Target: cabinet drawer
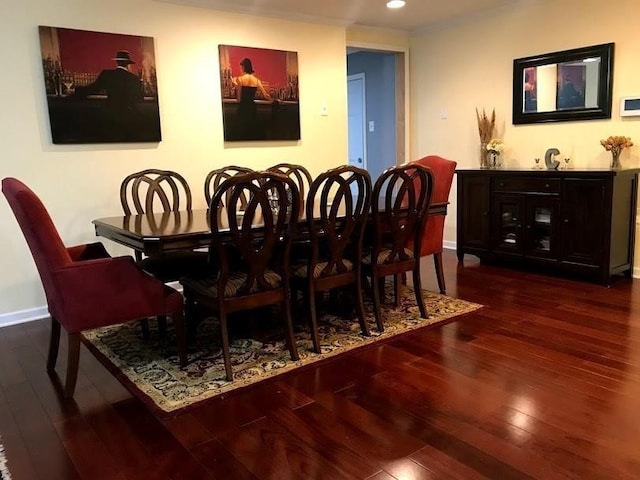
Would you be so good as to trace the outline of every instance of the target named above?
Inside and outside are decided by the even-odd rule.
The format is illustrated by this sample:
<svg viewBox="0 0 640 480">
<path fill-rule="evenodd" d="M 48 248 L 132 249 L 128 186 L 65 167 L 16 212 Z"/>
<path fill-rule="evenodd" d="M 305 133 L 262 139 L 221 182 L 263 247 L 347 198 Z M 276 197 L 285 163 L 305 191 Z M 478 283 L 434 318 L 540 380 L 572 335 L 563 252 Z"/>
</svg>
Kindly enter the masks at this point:
<svg viewBox="0 0 640 480">
<path fill-rule="evenodd" d="M 551 178 L 533 178 L 504 176 L 497 176 L 492 179 L 493 192 L 520 192 L 543 193 L 548 193 L 559 194 L 560 190 L 560 180 Z"/>
</svg>

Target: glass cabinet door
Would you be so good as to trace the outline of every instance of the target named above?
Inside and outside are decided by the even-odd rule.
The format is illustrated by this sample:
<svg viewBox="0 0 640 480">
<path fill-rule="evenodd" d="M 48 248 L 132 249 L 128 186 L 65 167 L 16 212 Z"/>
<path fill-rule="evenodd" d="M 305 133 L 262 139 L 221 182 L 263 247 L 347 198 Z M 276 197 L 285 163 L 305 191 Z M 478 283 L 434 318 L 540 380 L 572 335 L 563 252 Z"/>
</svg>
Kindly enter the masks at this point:
<svg viewBox="0 0 640 480">
<path fill-rule="evenodd" d="M 526 200 L 526 217 L 525 226 L 526 238 L 525 253 L 530 256 L 543 257 L 553 257 L 557 248 L 554 241 L 554 232 L 557 219 L 558 205 L 557 200 L 548 198 L 529 196 Z"/>
<path fill-rule="evenodd" d="M 501 195 L 495 195 L 493 209 L 494 217 L 494 228 L 493 249 L 505 252 L 520 252 L 522 249 L 522 225 L 523 197 L 519 196 Z"/>
</svg>

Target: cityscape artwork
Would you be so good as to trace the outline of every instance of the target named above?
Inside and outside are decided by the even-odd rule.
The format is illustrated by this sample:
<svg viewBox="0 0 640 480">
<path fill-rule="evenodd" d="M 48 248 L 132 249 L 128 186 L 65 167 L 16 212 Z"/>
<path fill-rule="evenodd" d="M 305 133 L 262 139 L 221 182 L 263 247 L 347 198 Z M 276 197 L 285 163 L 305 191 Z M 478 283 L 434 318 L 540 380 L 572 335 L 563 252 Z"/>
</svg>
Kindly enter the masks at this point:
<svg viewBox="0 0 640 480">
<path fill-rule="evenodd" d="M 41 26 L 39 31 L 45 88 L 53 143 L 60 144 L 159 142 L 161 138 L 154 42 L 153 37 L 146 37 Z"/>
<path fill-rule="evenodd" d="M 224 141 L 300 140 L 300 125 L 297 52 L 238 46 L 219 45 L 219 55 L 224 134 Z"/>
</svg>

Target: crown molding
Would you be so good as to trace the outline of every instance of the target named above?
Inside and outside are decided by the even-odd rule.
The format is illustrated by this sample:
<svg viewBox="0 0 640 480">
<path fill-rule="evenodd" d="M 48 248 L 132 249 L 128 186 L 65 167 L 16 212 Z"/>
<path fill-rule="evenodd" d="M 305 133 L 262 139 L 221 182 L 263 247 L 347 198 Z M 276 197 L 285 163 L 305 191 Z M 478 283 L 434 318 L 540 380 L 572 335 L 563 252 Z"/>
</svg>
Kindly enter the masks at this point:
<svg viewBox="0 0 640 480">
<path fill-rule="evenodd" d="M 255 16 L 272 18 L 286 20 L 323 25 L 334 26 L 345 28 L 354 25 L 353 21 L 348 20 L 302 14 L 289 11 L 273 10 L 269 10 L 258 7 L 248 7 L 240 5 L 229 4 L 229 2 L 218 0 L 185 0 L 181 1 L 173 0 L 153 0 L 160 3 L 167 3 L 184 6 L 190 6 L 225 12 Z"/>
</svg>

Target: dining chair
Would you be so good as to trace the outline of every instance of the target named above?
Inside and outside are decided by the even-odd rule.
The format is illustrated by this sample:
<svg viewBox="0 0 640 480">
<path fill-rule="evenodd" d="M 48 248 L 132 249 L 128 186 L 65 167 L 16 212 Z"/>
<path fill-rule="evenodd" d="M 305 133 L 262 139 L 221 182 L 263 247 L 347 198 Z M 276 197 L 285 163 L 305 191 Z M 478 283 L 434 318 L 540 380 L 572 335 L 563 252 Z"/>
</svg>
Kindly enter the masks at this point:
<svg viewBox="0 0 640 480">
<path fill-rule="evenodd" d="M 190 188 L 184 177 L 174 171 L 154 169 L 146 169 L 129 175 L 121 182 L 120 193 L 121 204 L 125 215 L 140 214 L 159 212 L 176 212 L 185 211 L 190 212 L 192 208 L 192 196 Z M 177 281 L 184 274 L 202 271 L 206 263 L 207 256 L 206 252 L 196 251 L 183 251 L 165 254 L 158 257 L 149 257 L 143 258 L 141 251 L 136 251 L 135 255 L 142 268 L 165 282 Z"/>
<path fill-rule="evenodd" d="M 446 290 L 445 280 L 443 270 L 442 251 L 443 253 L 443 238 L 446 213 L 428 216 L 422 231 L 421 237 L 420 254 L 421 257 L 433 255 L 435 270 L 440 293 L 445 294 Z M 448 203 L 449 196 L 457 164 L 457 162 L 434 155 L 429 155 L 410 163 L 426 166 L 431 169 L 433 174 L 434 182 L 431 204 L 442 203 Z"/>
<path fill-rule="evenodd" d="M 61 325 L 68 334 L 68 353 L 66 377 L 63 393 L 65 397 L 72 397 L 75 391 L 79 362 L 81 333 L 86 330 L 124 323 L 134 320 L 161 315 L 171 315 L 175 326 L 180 363 L 183 367 L 187 361 L 184 330 L 183 299 L 181 294 L 143 271 L 130 256 L 111 257 L 100 242 L 69 247 L 65 247 L 49 214 L 38 196 L 22 182 L 14 178 L 4 178 L 2 182 L 2 190 L 24 235 L 36 265 L 44 290 L 51 319 L 51 331 L 47 361 L 47 371 L 54 376 L 59 346 Z"/>
<path fill-rule="evenodd" d="M 184 177 L 175 171 L 156 169 L 145 169 L 131 174 L 124 178 L 120 187 L 120 200 L 125 215 L 148 214 L 159 212 L 176 215 L 192 212 L 192 196 L 190 188 Z M 165 283 L 175 282 L 187 274 L 202 274 L 206 271 L 207 257 L 207 252 L 194 250 L 170 252 L 159 256 L 151 256 L 143 257 L 142 252 L 135 250 L 135 257 L 142 269 Z M 166 321 L 161 315 L 157 318 L 160 335 L 164 335 L 166 331 Z M 147 320 L 142 323 L 144 339 L 149 339 L 149 328 Z"/>
<path fill-rule="evenodd" d="M 306 198 L 306 194 L 309 190 L 311 184 L 313 180 L 311 175 L 307 169 L 302 165 L 287 163 L 279 163 L 268 168 L 269 171 L 279 172 L 293 180 L 298 188 L 300 201 L 300 214 L 304 213 L 304 202 Z"/>
<path fill-rule="evenodd" d="M 362 290 L 361 264 L 363 233 L 370 205 L 371 193 L 371 179 L 367 171 L 354 166 L 345 165 L 332 169 L 320 174 L 311 184 L 306 203 L 306 228 L 309 234 L 308 249 L 305 260 L 292 267 L 292 285 L 303 292 L 309 311 L 309 318 L 314 351 L 320 354 L 315 293 L 327 291 L 340 287 L 353 286 L 356 313 L 363 334 L 369 335 L 369 330 L 365 320 Z"/>
<path fill-rule="evenodd" d="M 381 293 L 380 283 L 389 275 L 394 276 L 394 303 L 398 305 L 400 293 L 400 275 L 412 270 L 415 295 L 421 317 L 428 318 L 422 294 L 420 274 L 420 259 L 421 237 L 433 190 L 433 175 L 430 169 L 418 164 L 407 164 L 389 168 L 382 173 L 374 185 L 372 202 L 373 242 L 370 253 L 363 257 L 363 274 L 371 279 L 371 283 L 376 323 L 381 332 L 385 326 L 381 314 Z"/>
<path fill-rule="evenodd" d="M 220 324 L 221 340 L 227 381 L 233 381 L 228 326 L 229 314 L 236 312 L 274 304 L 280 304 L 287 346 L 293 361 L 299 358 L 293 332 L 290 302 L 290 278 L 289 253 L 296 222 L 289 222 L 286 199 L 288 192 L 292 195 L 291 215 L 298 215 L 298 191 L 292 180 L 276 172 L 254 172 L 227 178 L 213 193 L 209 210 L 211 230 L 209 275 L 205 277 L 194 277 L 186 276 L 180 280 L 184 288 L 187 320 L 190 328 L 195 328 L 195 307 L 208 309 L 217 315 Z"/>
<path fill-rule="evenodd" d="M 206 176 L 204 184 L 204 193 L 207 206 L 209 206 L 214 193 L 226 179 L 239 174 L 244 174 L 253 172 L 254 170 L 248 167 L 235 166 L 231 165 L 212 170 Z M 242 199 L 246 202 L 246 199 Z"/>
</svg>

